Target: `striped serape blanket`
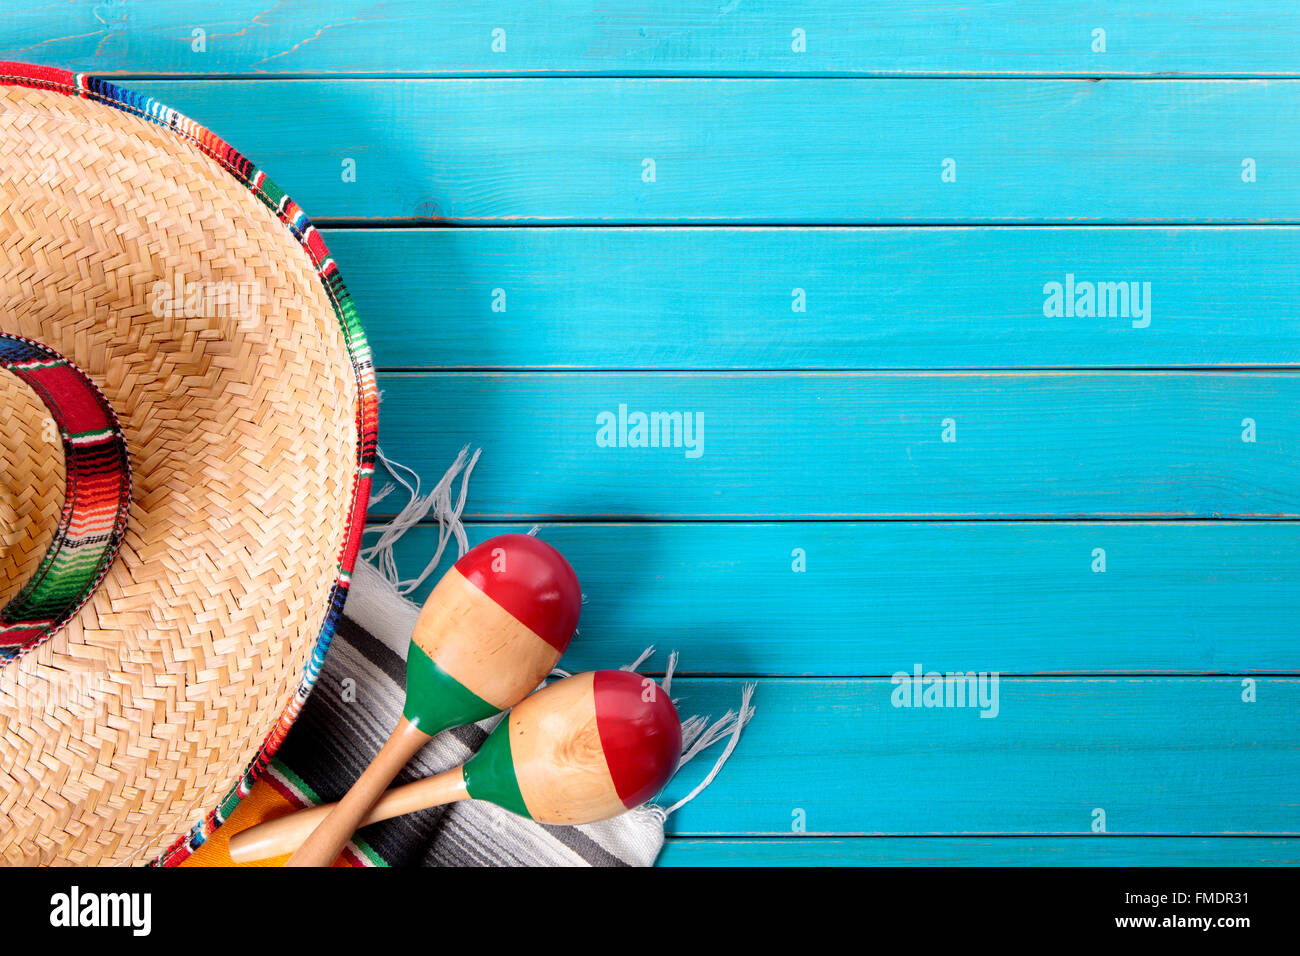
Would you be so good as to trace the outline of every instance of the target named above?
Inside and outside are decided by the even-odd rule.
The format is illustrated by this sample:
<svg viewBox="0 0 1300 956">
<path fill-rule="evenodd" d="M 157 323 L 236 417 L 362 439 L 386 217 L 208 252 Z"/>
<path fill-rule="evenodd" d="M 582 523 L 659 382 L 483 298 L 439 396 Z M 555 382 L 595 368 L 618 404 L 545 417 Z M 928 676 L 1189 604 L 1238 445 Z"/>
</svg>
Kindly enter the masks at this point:
<svg viewBox="0 0 1300 956">
<path fill-rule="evenodd" d="M 405 657 L 419 608 L 400 594 L 394 583 L 373 565 L 359 561 L 344 614 L 317 685 L 271 766 L 220 828 L 184 862 L 183 866 L 233 866 L 227 851 L 231 834 L 299 808 L 340 799 L 386 740 L 401 712 L 404 699 Z M 651 866 L 664 844 L 664 823 L 673 808 L 643 807 L 600 823 L 577 827 L 546 826 L 514 815 L 494 805 L 478 801 L 465 801 L 451 806 L 418 812 L 363 828 L 353 839 L 337 865 L 366 866 Z M 397 778 L 399 784 L 431 775 L 469 759 L 501 717 L 445 732 L 426 745 Z M 740 715 L 729 713 L 713 723 L 697 717 L 683 722 L 684 762 L 713 744 L 728 738 L 724 760 L 752 712 L 745 694 Z M 249 865 L 282 865 L 286 856 Z M 672 662 L 664 685 L 670 686 Z"/>
</svg>

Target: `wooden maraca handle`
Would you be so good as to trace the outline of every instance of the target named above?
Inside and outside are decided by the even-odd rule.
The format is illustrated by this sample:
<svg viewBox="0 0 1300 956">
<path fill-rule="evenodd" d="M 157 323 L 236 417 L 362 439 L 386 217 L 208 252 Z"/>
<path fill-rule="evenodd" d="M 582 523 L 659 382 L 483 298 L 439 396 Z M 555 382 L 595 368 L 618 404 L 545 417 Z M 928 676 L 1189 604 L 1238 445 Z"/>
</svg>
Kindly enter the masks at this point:
<svg viewBox="0 0 1300 956">
<path fill-rule="evenodd" d="M 393 733 L 375 758 L 342 799 L 327 813 L 285 865 L 294 867 L 329 866 L 335 861 L 353 834 L 362 824 L 391 782 L 406 764 L 431 737 L 402 717 Z"/>
<path fill-rule="evenodd" d="M 230 839 L 229 850 L 232 861 L 239 863 L 268 859 L 290 853 L 299 848 L 337 804 L 327 804 L 288 814 L 236 834 Z M 440 774 L 388 790 L 359 824 L 358 828 L 406 814 L 466 799 L 468 795 L 462 767 L 458 766 Z"/>
</svg>

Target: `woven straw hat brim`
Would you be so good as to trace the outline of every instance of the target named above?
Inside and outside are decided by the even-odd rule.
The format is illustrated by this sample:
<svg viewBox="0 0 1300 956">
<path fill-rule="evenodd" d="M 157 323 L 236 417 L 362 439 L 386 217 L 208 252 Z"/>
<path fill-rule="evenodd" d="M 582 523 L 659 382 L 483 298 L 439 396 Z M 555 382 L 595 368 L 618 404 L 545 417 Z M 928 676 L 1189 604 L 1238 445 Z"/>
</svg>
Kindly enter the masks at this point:
<svg viewBox="0 0 1300 956">
<path fill-rule="evenodd" d="M 0 669 L 0 860 L 13 864 L 178 863 L 220 823 L 270 760 L 311 688 L 341 611 L 359 542 L 373 467 L 378 402 L 368 348 L 334 264 L 307 218 L 263 173 L 210 132 L 162 105 L 93 77 L 15 64 L 0 65 L 0 331 L 34 340 L 64 355 L 103 390 L 125 434 L 132 474 L 128 521 L 120 552 L 92 596 L 67 625 Z M 27 507 L 26 524 L 44 498 L 22 501 L 12 493 L 0 505 L 0 519 Z M 9 386 L 10 415 L 31 415 L 30 397 Z"/>
</svg>

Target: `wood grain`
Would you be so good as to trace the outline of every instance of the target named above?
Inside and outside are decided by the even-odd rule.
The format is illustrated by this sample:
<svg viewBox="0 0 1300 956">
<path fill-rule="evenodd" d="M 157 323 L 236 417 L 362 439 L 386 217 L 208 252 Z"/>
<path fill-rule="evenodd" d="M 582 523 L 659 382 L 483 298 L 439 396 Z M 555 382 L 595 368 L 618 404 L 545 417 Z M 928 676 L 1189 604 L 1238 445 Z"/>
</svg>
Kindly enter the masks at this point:
<svg viewBox="0 0 1300 956">
<path fill-rule="evenodd" d="M 1300 378 L 1285 373 L 1065 372 L 1061 373 L 457 373 L 381 375 L 384 451 L 422 472 L 430 487 L 464 444 L 484 447 L 465 514 L 470 518 L 543 517 L 803 518 L 1070 517 L 1295 517 L 1300 511 L 1295 463 L 1300 456 Z M 631 412 L 682 412 L 676 447 L 599 447 L 598 414 L 617 415 L 621 404 Z M 687 445 L 686 413 L 703 422 L 702 441 Z M 1243 442 L 1248 417 L 1256 423 L 1255 443 Z M 372 517 L 394 507 L 392 498 L 377 505 Z"/>
<path fill-rule="evenodd" d="M 1300 222 L 1299 83 L 1288 80 L 835 80 L 547 78 L 543 79 L 131 81 L 131 85 L 209 126 L 264 168 L 314 219 L 436 221 L 476 224 L 689 222 L 787 224 L 864 223 Z M 1256 162 L 1256 182 L 1243 182 L 1242 162 Z M 942 181 L 946 158 L 956 161 L 956 181 Z M 348 159 L 355 161 L 355 182 L 345 178 Z M 654 160 L 654 182 L 646 182 L 647 159 Z"/>
<path fill-rule="evenodd" d="M 830 369 L 1288 365 L 1300 364 L 1300 335 L 1293 291 L 1300 283 L 1300 230 L 1290 227 L 940 227 L 884 229 L 849 227 L 571 227 L 550 229 L 504 228 L 325 230 L 326 241 L 343 268 L 380 366 L 408 368 L 739 369 Z M 1150 282 L 1149 316 L 1047 317 L 1045 284 L 1065 282 L 1070 273 L 1080 282 Z"/>
<path fill-rule="evenodd" d="M 599 732 L 592 674 L 584 673 L 550 684 L 544 691 L 530 696 L 516 706 L 509 716 L 510 750 L 519 789 L 531 818 L 539 822 L 556 825 L 594 822 L 615 816 L 626 811 L 612 777 Z"/>
<path fill-rule="evenodd" d="M 753 700 L 758 710 L 724 771 L 704 794 L 669 818 L 668 831 L 680 836 L 746 835 L 793 836 L 797 821 L 812 835 L 1091 835 L 1097 809 L 1104 810 L 1107 834 L 1300 836 L 1300 812 L 1293 797 L 1300 785 L 1300 678 L 1255 678 L 1255 703 L 1243 703 L 1243 678 L 1176 678 L 1002 678 L 997 717 L 986 720 L 976 708 L 895 708 L 891 680 L 760 680 Z M 739 681 L 682 679 L 671 688 L 682 715 L 723 712 L 739 700 Z M 703 759 L 680 772 L 660 801 L 666 805 L 683 796 L 707 771 L 710 761 Z M 918 632 L 914 658 L 928 667 L 929 641 Z"/>
<path fill-rule="evenodd" d="M 885 75 L 990 73 L 1177 74 L 1295 73 L 1300 17 L 1286 5 L 1248 0 L 1226 7 L 1203 0 L 1171 4 L 1039 0 L 1032 5 L 1005 3 L 962 5 L 945 0 L 888 0 L 867 6 L 847 0 L 699 4 L 642 0 L 556 0 L 536 9 L 503 0 L 392 0 L 379 5 L 367 0 L 323 0 L 269 4 L 261 0 L 184 0 L 162 4 L 128 3 L 123 0 L 76 0 L 54 5 L 27 1 L 8 11 L 2 58 L 35 58 L 82 71 L 186 73 L 430 73 L 435 74 L 682 73 Z M 1093 53 L 1093 29 L 1107 29 L 1106 51 Z M 493 29 L 506 29 L 504 50 L 493 52 Z M 192 49 L 196 26 L 207 32 L 203 53 Z M 795 52 L 795 28 L 805 35 L 804 51 Z"/>
<path fill-rule="evenodd" d="M 586 592 L 581 631 L 565 655 L 564 667 L 576 671 L 629 664 L 650 644 L 661 651 L 643 670 L 661 671 L 670 650 L 679 649 L 684 674 L 887 676 L 914 663 L 918 640 L 926 644 L 925 662 L 945 670 L 964 667 L 1013 673 L 1272 673 L 1300 671 L 1294 621 L 1300 610 L 1300 525 L 1288 522 L 979 522 L 730 522 L 546 523 L 538 534 L 570 559 Z M 436 529 L 417 527 L 395 549 L 399 567 L 408 578 L 420 572 L 436 547 Z M 470 544 L 526 526 L 472 524 L 468 529 Z M 1098 546 L 1106 550 L 1106 573 L 1092 571 Z"/>
</svg>

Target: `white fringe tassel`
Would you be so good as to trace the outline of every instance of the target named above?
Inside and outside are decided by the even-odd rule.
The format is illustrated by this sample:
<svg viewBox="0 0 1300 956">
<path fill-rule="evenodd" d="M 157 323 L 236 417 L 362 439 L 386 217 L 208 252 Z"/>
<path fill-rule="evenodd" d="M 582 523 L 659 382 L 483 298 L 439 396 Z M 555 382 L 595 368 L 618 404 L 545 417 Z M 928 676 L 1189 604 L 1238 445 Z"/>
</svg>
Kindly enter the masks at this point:
<svg viewBox="0 0 1300 956">
<path fill-rule="evenodd" d="M 749 682 L 742 689 L 740 712 L 729 711 L 700 735 L 679 762 L 678 770 L 705 749 L 724 737 L 729 737 L 727 744 L 714 766 L 702 781 L 690 793 L 670 807 L 660 811 L 665 819 L 700 794 L 712 783 L 734 751 L 745 726 L 754 716 L 755 710 L 751 702 L 757 685 Z"/>
<path fill-rule="evenodd" d="M 665 674 L 661 682 L 661 686 L 665 693 L 671 693 L 671 685 L 673 677 L 679 661 L 679 653 L 675 650 L 671 652 L 666 668 Z"/>
<path fill-rule="evenodd" d="M 620 670 L 630 672 L 634 672 L 647 660 L 654 655 L 656 649 L 655 645 L 649 645 L 633 663 L 621 667 Z"/>
<path fill-rule="evenodd" d="M 388 524 L 367 527 L 364 532 L 380 534 L 374 544 L 360 552 L 360 556 L 376 566 L 382 575 L 404 596 L 413 593 L 436 569 L 448 544 L 455 539 L 460 557 L 468 550 L 468 540 L 461 519 L 467 498 L 469 478 L 481 455 L 481 448 L 469 455 L 469 446 L 465 446 L 432 491 L 422 496 L 420 492 L 420 477 L 412 468 L 386 458 L 381 449 L 377 449 L 377 460 L 384 466 L 395 483 L 407 491 L 410 500 Z M 398 570 L 394 550 L 397 543 L 406 532 L 432 513 L 437 521 L 439 530 L 438 543 L 435 553 L 423 572 L 416 578 L 402 581 Z M 390 484 L 370 500 L 372 504 L 382 501 L 395 487 Z M 453 502 L 452 489 L 458 475 L 460 479 L 459 493 Z"/>
</svg>

